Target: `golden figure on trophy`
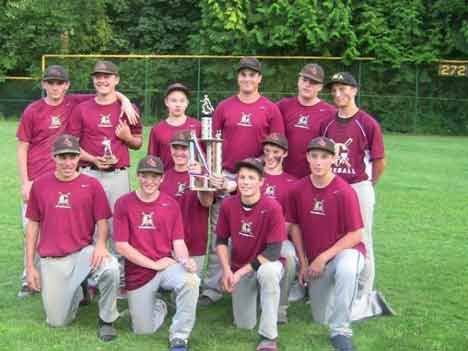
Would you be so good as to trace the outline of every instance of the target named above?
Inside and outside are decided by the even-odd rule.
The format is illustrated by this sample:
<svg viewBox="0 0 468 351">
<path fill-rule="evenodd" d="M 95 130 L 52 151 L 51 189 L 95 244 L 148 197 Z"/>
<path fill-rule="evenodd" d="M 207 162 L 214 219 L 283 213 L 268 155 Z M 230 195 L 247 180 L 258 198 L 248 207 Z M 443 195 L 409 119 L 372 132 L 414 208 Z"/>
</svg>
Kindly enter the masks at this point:
<svg viewBox="0 0 468 351">
<path fill-rule="evenodd" d="M 212 133 L 212 114 L 214 109 L 207 95 L 201 101 L 202 105 L 201 130 L 201 137 L 199 140 L 194 131 L 191 132 L 189 148 L 190 158 L 190 163 L 198 162 L 201 166 L 201 172 L 197 173 L 190 173 L 190 189 L 196 191 L 216 191 L 217 189 L 211 185 L 209 179 L 211 175 L 222 176 L 222 143 L 221 132 L 218 131 L 214 137 Z M 203 150 L 202 145 L 206 151 Z"/>
</svg>

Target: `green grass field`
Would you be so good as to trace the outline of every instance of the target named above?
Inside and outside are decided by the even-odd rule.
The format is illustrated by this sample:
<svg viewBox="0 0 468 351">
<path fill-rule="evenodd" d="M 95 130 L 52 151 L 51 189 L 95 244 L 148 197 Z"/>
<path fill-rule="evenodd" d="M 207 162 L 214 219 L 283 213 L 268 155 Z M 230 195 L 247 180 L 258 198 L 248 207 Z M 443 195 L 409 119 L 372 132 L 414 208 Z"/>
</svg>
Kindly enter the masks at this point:
<svg viewBox="0 0 468 351">
<path fill-rule="evenodd" d="M 385 139 L 388 158 L 388 167 L 377 189 L 378 204 L 376 209 L 375 244 L 377 264 L 377 285 L 399 315 L 365 321 L 354 325 L 354 342 L 360 351 L 421 350 L 468 351 L 468 313 L 467 242 L 468 218 L 466 209 L 468 196 L 468 159 L 463 151 L 468 143 L 468 138 L 387 135 Z M 168 325 L 171 319 L 166 319 L 164 327 L 153 336 L 135 336 L 130 332 L 128 320 L 119 320 L 117 324 L 119 336 L 116 341 L 106 344 L 96 338 L 96 303 L 81 309 L 77 319 L 69 328 L 51 329 L 45 323 L 39 295 L 22 301 L 16 298 L 22 266 L 22 233 L 20 225 L 20 199 L 15 154 L 15 138 L 16 122 L 0 121 L 0 186 L 2 190 L 0 204 L 0 310 L 0 350 L 139 350 L 167 350 Z M 191 346 L 194 351 L 237 350 L 254 350 L 257 340 L 256 332 L 237 330 L 232 325 L 230 300 L 227 296 L 220 305 L 199 309 L 197 323 L 191 338 Z M 294 303 L 290 308 L 289 324 L 279 327 L 281 350 L 330 350 L 326 328 L 312 324 L 308 306 L 302 303 Z M 133 154 L 134 161 L 145 151 Z M 120 308 L 125 308 L 126 302 L 119 302 Z"/>
</svg>

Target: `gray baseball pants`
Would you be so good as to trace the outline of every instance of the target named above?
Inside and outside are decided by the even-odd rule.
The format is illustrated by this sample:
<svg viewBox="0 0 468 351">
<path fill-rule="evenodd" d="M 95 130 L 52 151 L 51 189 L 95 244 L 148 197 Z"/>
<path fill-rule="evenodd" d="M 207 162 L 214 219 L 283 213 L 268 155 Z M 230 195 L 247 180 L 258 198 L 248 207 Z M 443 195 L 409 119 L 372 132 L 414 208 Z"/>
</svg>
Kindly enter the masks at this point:
<svg viewBox="0 0 468 351">
<path fill-rule="evenodd" d="M 90 265 L 94 250 L 94 246 L 89 245 L 77 252 L 61 258 L 45 257 L 40 259 L 41 292 L 43 304 L 46 316 L 46 320 L 49 325 L 56 327 L 64 326 L 70 323 L 75 319 L 80 302 L 83 297 L 81 283 L 90 275 L 97 283 L 97 287 L 99 291 L 99 298 L 98 302 L 99 310 L 99 317 L 105 322 L 111 323 L 115 321 L 119 315 L 117 309 L 116 300 L 119 284 L 119 270 L 116 258 L 112 256 L 107 257 L 99 267 L 93 272 Z"/>
<path fill-rule="evenodd" d="M 176 312 L 173 318 L 169 333 L 169 339 L 179 338 L 184 340 L 188 339 L 195 323 L 200 280 L 196 274 L 187 272 L 181 264 L 174 264 L 166 269 L 157 273 L 154 278 L 143 286 L 137 289 L 128 291 L 128 302 L 129 310 L 132 322 L 132 329 L 137 334 L 151 334 L 155 332 L 157 328 L 154 321 L 154 311 L 153 307 L 156 299 L 156 294 L 159 288 L 174 291 L 176 296 Z"/>
<path fill-rule="evenodd" d="M 308 291 L 311 304 L 312 316 L 315 321 L 329 326 L 331 337 L 338 335 L 352 336 L 351 321 L 351 309 L 357 293 L 359 276 L 364 266 L 364 257 L 358 250 L 352 249 L 345 249 L 338 254 L 327 264 L 323 273 L 320 278 L 308 280 Z"/>
<path fill-rule="evenodd" d="M 373 215 L 375 203 L 375 192 L 371 181 L 362 181 L 351 185 L 355 191 L 359 199 L 360 209 L 364 225 L 363 238 L 367 252 L 364 267 L 359 280 L 359 287 L 357 297 L 353 306 L 351 320 L 358 320 L 375 316 L 380 315 L 382 311 L 379 301 L 374 290 L 375 272 L 375 261 L 373 239 Z"/>
<path fill-rule="evenodd" d="M 274 339 L 278 337 L 277 324 L 278 311 L 280 296 L 280 283 L 283 272 L 283 267 L 280 261 L 273 261 L 262 264 L 256 272 L 252 272 L 244 276 L 237 284 L 232 294 L 232 301 L 234 320 L 235 325 L 239 328 L 246 329 L 253 329 L 257 323 L 257 307 L 258 293 L 260 290 L 260 305 L 261 313 L 258 333 L 267 338 Z"/>
<path fill-rule="evenodd" d="M 288 240 L 282 242 L 281 255 L 285 260 L 284 273 L 280 285 L 281 291 L 280 300 L 280 304 L 279 308 L 282 313 L 286 313 L 289 303 L 289 293 L 293 282 L 295 278 L 298 265 L 298 261 L 293 243 Z"/>
</svg>

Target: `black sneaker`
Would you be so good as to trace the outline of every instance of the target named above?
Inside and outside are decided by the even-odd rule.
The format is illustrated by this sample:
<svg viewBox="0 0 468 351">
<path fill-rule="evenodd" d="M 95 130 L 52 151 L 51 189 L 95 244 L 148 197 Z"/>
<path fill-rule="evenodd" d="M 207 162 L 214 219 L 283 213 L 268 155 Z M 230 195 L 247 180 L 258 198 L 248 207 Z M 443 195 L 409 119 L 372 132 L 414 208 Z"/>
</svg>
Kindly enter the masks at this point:
<svg viewBox="0 0 468 351">
<path fill-rule="evenodd" d="M 28 285 L 22 285 L 21 288 L 17 294 L 17 297 L 20 298 L 26 298 L 32 296 L 37 293 L 37 291 L 30 289 Z"/>
<path fill-rule="evenodd" d="M 103 321 L 99 318 L 98 321 L 97 335 L 99 339 L 105 342 L 107 342 L 113 340 L 118 337 L 117 336 L 117 332 L 112 323 L 107 323 Z"/>
<path fill-rule="evenodd" d="M 185 340 L 179 338 L 175 338 L 170 341 L 170 351 L 188 351 L 188 342 Z"/>
<path fill-rule="evenodd" d="M 376 295 L 377 299 L 382 310 L 382 315 L 386 315 L 391 316 L 396 315 L 395 311 L 393 310 L 386 300 L 383 294 L 379 292 L 377 292 Z"/>
<path fill-rule="evenodd" d="M 336 351 L 355 351 L 352 344 L 352 339 L 350 336 L 340 335 L 339 334 L 330 338 L 331 343 Z"/>
</svg>

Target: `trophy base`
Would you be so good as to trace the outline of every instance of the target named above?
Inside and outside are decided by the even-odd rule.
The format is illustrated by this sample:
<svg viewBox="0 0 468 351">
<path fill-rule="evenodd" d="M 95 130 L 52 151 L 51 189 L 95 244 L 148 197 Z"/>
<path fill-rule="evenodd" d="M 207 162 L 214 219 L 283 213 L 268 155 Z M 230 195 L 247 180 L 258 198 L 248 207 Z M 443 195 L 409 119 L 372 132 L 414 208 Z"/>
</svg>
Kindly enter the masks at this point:
<svg viewBox="0 0 468 351">
<path fill-rule="evenodd" d="M 201 191 L 212 192 L 216 192 L 217 190 L 217 189 L 209 187 L 205 188 L 207 187 L 190 187 L 190 190 L 195 191 Z"/>
</svg>

